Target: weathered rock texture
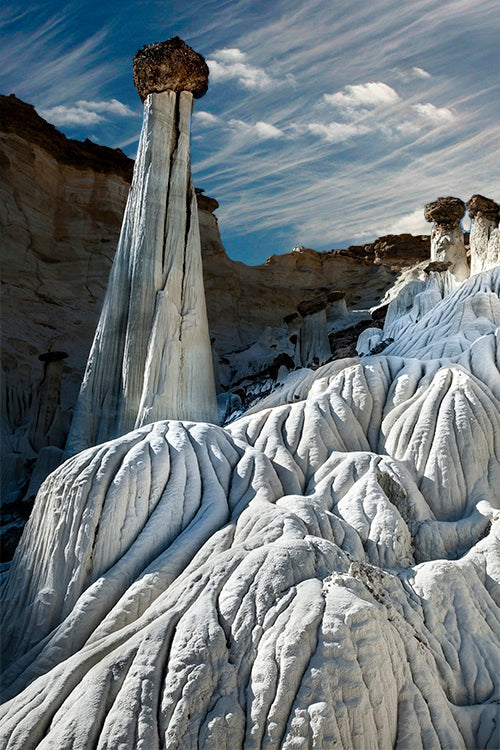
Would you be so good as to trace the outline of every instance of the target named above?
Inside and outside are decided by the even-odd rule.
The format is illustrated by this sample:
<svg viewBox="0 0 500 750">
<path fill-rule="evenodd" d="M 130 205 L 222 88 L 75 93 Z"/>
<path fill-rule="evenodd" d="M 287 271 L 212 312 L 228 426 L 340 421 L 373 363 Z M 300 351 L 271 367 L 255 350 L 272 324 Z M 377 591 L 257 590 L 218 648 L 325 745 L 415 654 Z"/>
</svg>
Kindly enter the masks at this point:
<svg viewBox="0 0 500 750">
<path fill-rule="evenodd" d="M 426 205 L 425 210 L 425 219 L 430 222 L 434 222 L 431 235 L 431 261 L 451 263 L 449 269 L 456 279 L 461 281 L 468 277 L 469 273 L 463 231 L 460 224 L 465 212 L 465 204 L 461 199 L 452 197 L 444 197 Z"/>
<path fill-rule="evenodd" d="M 133 63 L 133 71 L 134 83 L 143 102 L 149 94 L 167 91 L 181 92 L 186 91 L 191 92 L 194 98 L 200 98 L 205 94 L 208 88 L 209 69 L 203 57 L 187 45 L 178 36 L 162 42 L 146 45 L 136 53 Z"/>
<path fill-rule="evenodd" d="M 37 356 L 51 349 L 67 351 L 62 383 L 62 405 L 67 410 L 74 404 L 97 323 L 118 239 L 134 163 L 120 152 L 93 144 L 70 141 L 36 114 L 33 108 L 12 97 L 0 97 L 1 156 L 0 187 L 2 198 L 2 277 L 8 293 L 4 295 L 2 358 L 11 382 L 28 389 L 41 380 L 44 372 Z M 299 303 L 333 288 L 345 292 L 347 306 L 368 308 L 377 303 L 394 278 L 391 255 L 389 265 L 378 264 L 367 251 L 362 258 L 344 251 L 321 253 L 301 247 L 285 255 L 274 255 L 264 265 L 251 267 L 229 259 L 224 251 L 214 213 L 218 201 L 199 194 L 199 217 L 210 330 L 216 352 L 222 357 L 256 342 L 266 327 L 281 325 L 284 317 L 295 312 Z M 416 245 L 404 240 L 406 262 L 408 266 L 428 255 L 428 244 L 415 237 Z M 358 283 L 361 268 L 364 284 Z"/>
<path fill-rule="evenodd" d="M 399 235 L 385 235 L 372 242 L 357 246 L 350 246 L 344 250 L 337 250 L 336 253 L 343 256 L 369 260 L 377 264 L 383 264 L 394 270 L 400 270 L 410 263 L 414 263 L 418 260 L 424 260 L 430 257 L 430 239 L 428 235 L 414 236 L 410 234 L 403 234 Z"/>
<path fill-rule="evenodd" d="M 1 353 L 2 367 L 1 415 L 2 423 L 2 502 L 34 496 L 28 484 L 40 445 L 52 447 L 52 458 L 44 463 L 47 470 L 58 464 L 54 452 L 64 447 L 92 338 L 101 309 L 134 164 L 122 152 L 86 142 L 71 141 L 37 115 L 32 107 L 12 97 L 0 97 L 0 194 L 2 309 Z M 14 513 L 5 512 L 1 547 L 2 555 L 10 556 L 32 504 L 28 502 Z M 45 372 L 46 365 L 39 356 L 58 351 L 65 353 L 60 382 Z M 49 407 L 40 421 L 40 404 L 43 399 Z M 36 436 L 34 446 L 30 436 Z"/>
<path fill-rule="evenodd" d="M 471 275 L 500 263 L 500 231 L 499 227 L 500 213 L 500 207 L 496 202 L 481 195 L 473 195 L 467 203 L 467 209 L 472 220 L 472 225 L 470 235 L 471 265 Z"/>
<path fill-rule="evenodd" d="M 317 370 L 295 372 L 293 380 L 228 429 L 175 421 L 160 421 L 72 457 L 44 482 L 3 591 L 5 668 L 1 748 L 209 748 L 413 748 L 497 748 L 498 742 L 500 591 L 499 527 L 500 441 L 498 345 L 500 269 L 493 269 L 455 286 L 450 275 L 433 275 L 390 303 L 384 335 L 395 340 L 380 356 L 332 362 Z"/>
<path fill-rule="evenodd" d="M 310 300 L 304 301 L 298 305 L 298 311 L 302 319 L 298 333 L 297 364 L 305 367 L 323 364 L 331 358 L 331 350 L 328 337 L 327 316 L 326 312 L 328 304 L 327 294 L 322 294 Z"/>
<path fill-rule="evenodd" d="M 190 91 L 150 93 L 149 78 L 155 73 L 157 82 L 166 88 L 171 84 L 169 70 L 177 70 L 179 42 L 182 56 L 195 79 L 202 66 L 193 64 L 193 53 L 178 39 L 143 49 L 134 64 L 135 83 L 146 93 L 143 125 L 132 185 L 123 221 L 121 234 L 100 319 L 89 358 L 68 439 L 67 450 L 73 453 L 162 418 L 217 422 L 217 413 L 211 351 L 205 301 L 196 195 L 191 181 L 190 162 L 190 122 L 194 95 Z M 188 73 L 184 69 L 177 85 L 182 86 Z"/>
<path fill-rule="evenodd" d="M 38 486 L 29 480 L 40 455 L 29 442 L 29 434 L 41 432 L 36 422 L 41 391 L 54 382 L 56 388 L 48 401 L 58 400 L 51 426 L 44 437 L 43 467 L 54 467 L 64 445 L 102 305 L 117 244 L 134 163 L 118 150 L 70 140 L 38 116 L 33 107 L 13 97 L 0 97 L 0 198 L 2 282 L 2 440 L 2 500 L 28 500 L 15 512 L 4 514 L 5 529 L 11 540 L 2 535 L 2 554 L 10 557 Z M 225 254 L 214 213 L 218 202 L 199 193 L 199 217 L 210 332 L 225 384 L 242 378 L 250 366 L 240 367 L 238 357 L 250 362 L 252 355 L 234 353 L 258 345 L 253 367 L 258 368 L 266 341 L 283 348 L 283 317 L 295 313 L 299 303 L 333 287 L 345 290 L 347 305 L 367 308 L 377 303 L 395 276 L 390 267 L 376 265 L 370 260 L 300 249 L 284 256 L 274 256 L 265 264 L 254 268 L 231 260 Z M 44 365 L 38 356 L 51 351 L 65 351 L 60 387 L 50 378 L 44 382 Z M 275 359 L 286 352 L 269 349 L 261 367 L 276 369 Z M 327 310 L 329 330 L 335 316 L 332 304 Z M 359 268 L 363 268 L 363 285 L 359 284 Z M 268 331 L 279 328 L 281 339 Z M 345 308 L 336 318 L 347 319 Z M 294 347 L 290 345 L 289 356 L 294 358 Z M 44 476 L 39 466 L 35 476 Z"/>
</svg>

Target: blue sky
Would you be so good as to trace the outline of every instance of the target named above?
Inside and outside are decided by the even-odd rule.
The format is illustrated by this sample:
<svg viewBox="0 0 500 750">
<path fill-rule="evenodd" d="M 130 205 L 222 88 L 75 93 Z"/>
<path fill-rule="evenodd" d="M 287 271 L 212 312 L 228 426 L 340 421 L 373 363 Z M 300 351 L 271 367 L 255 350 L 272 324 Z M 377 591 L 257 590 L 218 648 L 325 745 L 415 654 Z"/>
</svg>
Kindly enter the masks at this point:
<svg viewBox="0 0 500 750">
<path fill-rule="evenodd" d="M 9 4 L 0 10 L 0 91 L 30 101 L 42 115 L 71 138 L 91 139 L 135 156 L 143 109 L 132 81 L 131 62 L 138 47 L 178 35 L 206 58 L 212 71 L 207 95 L 195 103 L 192 131 L 192 165 L 195 184 L 221 203 L 217 213 L 225 247 L 232 258 L 255 264 L 300 244 L 322 250 L 371 241 L 381 234 L 431 231 L 423 216 L 423 205 L 441 195 L 455 195 L 466 200 L 476 191 L 500 201 L 500 4 L 495 0 L 241 0 L 147 0 L 122 2 L 51 2 Z"/>
</svg>

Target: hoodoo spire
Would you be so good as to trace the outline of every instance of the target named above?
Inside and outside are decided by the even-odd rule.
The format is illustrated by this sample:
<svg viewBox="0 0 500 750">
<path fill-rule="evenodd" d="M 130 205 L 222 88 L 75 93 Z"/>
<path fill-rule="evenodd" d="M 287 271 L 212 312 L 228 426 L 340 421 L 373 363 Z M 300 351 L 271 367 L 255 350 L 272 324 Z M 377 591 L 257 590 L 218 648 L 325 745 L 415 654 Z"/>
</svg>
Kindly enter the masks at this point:
<svg viewBox="0 0 500 750">
<path fill-rule="evenodd" d="M 124 216 L 120 238 L 101 315 L 87 365 L 66 449 L 73 453 L 123 434 L 145 424 L 165 418 L 215 422 L 217 411 L 203 279 L 196 195 L 192 184 L 190 162 L 190 120 L 194 98 L 202 96 L 208 88 L 208 67 L 202 57 L 177 37 L 144 47 L 134 57 L 134 82 L 144 103 L 144 117 L 133 180 Z"/>
</svg>

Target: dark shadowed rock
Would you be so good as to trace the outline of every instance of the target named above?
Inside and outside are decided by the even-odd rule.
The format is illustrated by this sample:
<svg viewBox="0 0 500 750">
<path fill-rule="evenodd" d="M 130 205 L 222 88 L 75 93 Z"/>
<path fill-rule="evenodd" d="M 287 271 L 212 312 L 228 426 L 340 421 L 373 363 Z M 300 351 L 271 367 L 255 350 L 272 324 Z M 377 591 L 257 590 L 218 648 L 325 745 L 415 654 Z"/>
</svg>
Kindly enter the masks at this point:
<svg viewBox="0 0 500 750">
<path fill-rule="evenodd" d="M 196 195 L 197 199 L 198 209 L 207 212 L 212 213 L 220 206 L 217 200 L 211 197 L 204 195 L 204 190 L 197 188 L 195 188 Z"/>
<path fill-rule="evenodd" d="M 449 269 L 452 265 L 450 261 L 432 261 L 426 265 L 423 269 L 425 273 L 437 272 L 442 273 Z"/>
<path fill-rule="evenodd" d="M 352 245 L 345 249 L 332 251 L 337 255 L 341 255 L 370 263 L 382 264 L 397 270 L 410 264 L 429 257 L 430 251 L 430 237 L 426 235 L 415 236 L 407 234 L 382 236 L 373 242 L 362 245 Z"/>
<path fill-rule="evenodd" d="M 479 215 L 483 215 L 484 217 L 495 221 L 498 219 L 500 207 L 495 201 L 478 194 L 474 194 L 466 204 L 468 212 L 472 219 Z"/>
<path fill-rule="evenodd" d="M 187 45 L 178 36 L 163 42 L 143 46 L 136 54 L 133 63 L 133 73 L 134 83 L 142 100 L 152 93 L 158 93 L 168 90 L 177 92 L 190 91 L 196 99 L 201 97 L 207 92 L 209 70 L 204 58 Z"/>
<path fill-rule="evenodd" d="M 346 298 L 346 292 L 341 290 L 332 290 L 327 292 L 327 301 L 328 303 L 332 303 Z"/>
<path fill-rule="evenodd" d="M 300 302 L 297 307 L 298 311 L 302 317 L 306 317 L 322 310 L 326 308 L 328 302 L 326 294 L 320 294 L 309 300 L 305 300 Z"/>
<path fill-rule="evenodd" d="M 465 213 L 465 204 L 461 199 L 453 197 L 439 197 L 437 200 L 426 205 L 424 214 L 426 221 L 441 224 L 457 226 Z"/>
<path fill-rule="evenodd" d="M 48 362 L 46 363 L 58 361 L 66 359 L 69 355 L 65 352 L 61 351 L 52 351 L 38 355 L 38 359 L 42 362 Z"/>
</svg>

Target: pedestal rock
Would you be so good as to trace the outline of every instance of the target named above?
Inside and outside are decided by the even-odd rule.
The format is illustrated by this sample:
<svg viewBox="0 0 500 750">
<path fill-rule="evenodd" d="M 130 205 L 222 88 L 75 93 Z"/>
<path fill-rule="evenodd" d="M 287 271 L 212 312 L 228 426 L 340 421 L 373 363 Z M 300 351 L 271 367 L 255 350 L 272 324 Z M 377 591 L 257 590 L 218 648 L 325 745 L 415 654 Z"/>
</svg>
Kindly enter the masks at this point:
<svg viewBox="0 0 500 750">
<path fill-rule="evenodd" d="M 217 416 L 212 360 L 205 301 L 196 197 L 190 174 L 190 120 L 194 96 L 201 96 L 207 88 L 208 69 L 203 59 L 177 38 L 139 50 L 134 61 L 134 80 L 144 103 L 144 118 L 132 185 L 124 216 L 120 238 L 101 315 L 90 354 L 66 448 L 73 453 L 161 418 L 216 422 Z M 176 67 L 180 56 L 189 62 L 179 71 Z"/>
<path fill-rule="evenodd" d="M 469 272 L 464 241 L 463 232 L 460 226 L 460 222 L 465 212 L 465 204 L 459 198 L 449 197 L 440 197 L 435 202 L 427 204 L 425 208 L 425 219 L 430 222 L 434 222 L 431 237 L 431 261 L 450 262 L 450 271 L 457 280 L 461 281 L 469 276 Z"/>
<path fill-rule="evenodd" d="M 499 253 L 500 249 L 499 234 L 500 231 L 498 227 L 500 215 L 500 207 L 496 202 L 475 193 L 467 203 L 467 209 L 472 220 L 472 225 L 470 234 L 471 256 L 471 275 L 492 267 L 500 261 Z"/>
</svg>

